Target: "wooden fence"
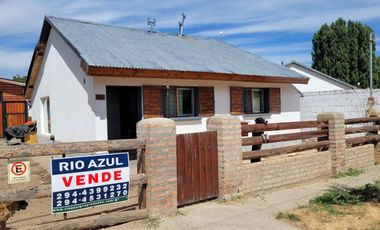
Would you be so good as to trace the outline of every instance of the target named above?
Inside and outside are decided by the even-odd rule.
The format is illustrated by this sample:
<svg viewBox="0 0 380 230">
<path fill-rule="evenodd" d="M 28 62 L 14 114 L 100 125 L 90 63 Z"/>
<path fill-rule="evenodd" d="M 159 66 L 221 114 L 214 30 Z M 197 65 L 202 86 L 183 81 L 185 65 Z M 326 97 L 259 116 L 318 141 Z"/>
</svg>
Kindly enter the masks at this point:
<svg viewBox="0 0 380 230">
<path fill-rule="evenodd" d="M 304 140 L 312 138 L 316 138 L 319 140 L 309 143 L 303 143 L 281 147 L 277 147 L 261 150 L 247 151 L 243 152 L 242 160 L 253 159 L 297 152 L 314 149 L 327 149 L 330 145 L 328 138 L 328 121 L 312 120 L 314 121 L 284 122 L 285 123 L 253 124 L 242 123 L 242 145 L 245 146 L 259 145 L 273 143 L 291 141 Z M 372 142 L 376 142 L 380 141 L 380 135 L 369 135 L 372 134 L 376 134 L 380 129 L 380 117 L 365 117 L 361 118 L 345 119 L 345 133 L 348 134 L 365 133 L 366 136 L 350 138 L 346 138 L 346 144 L 349 146 Z M 264 134 L 265 132 L 274 131 L 295 130 L 293 129 L 298 129 L 298 131 L 289 133 L 268 135 Z M 250 132 L 260 133 L 264 135 L 247 137 Z M 362 124 L 364 123 L 368 124 L 365 126 L 353 127 L 349 127 L 349 125 L 358 124 Z M 307 129 L 314 129 L 310 131 L 302 131 L 302 129 Z"/>
<path fill-rule="evenodd" d="M 46 156 L 73 154 L 79 155 L 104 151 L 124 151 L 137 150 L 137 174 L 130 175 L 130 187 L 138 186 L 138 204 L 135 209 L 122 211 L 110 212 L 100 215 L 90 215 L 82 217 L 40 224 L 41 225 L 27 227 L 27 229 L 88 229 L 98 228 L 115 225 L 133 220 L 141 219 L 149 217 L 146 208 L 146 192 L 147 180 L 145 172 L 144 156 L 145 144 L 145 140 L 141 139 L 133 139 L 131 140 L 118 140 L 104 141 L 82 142 L 69 143 L 49 144 L 41 144 L 33 145 L 1 148 L 0 159 L 25 158 L 29 157 Z M 9 189 L 0 189 L 0 203 L 5 203 L 47 197 L 51 197 L 51 184 L 26 187 L 20 187 Z"/>
</svg>

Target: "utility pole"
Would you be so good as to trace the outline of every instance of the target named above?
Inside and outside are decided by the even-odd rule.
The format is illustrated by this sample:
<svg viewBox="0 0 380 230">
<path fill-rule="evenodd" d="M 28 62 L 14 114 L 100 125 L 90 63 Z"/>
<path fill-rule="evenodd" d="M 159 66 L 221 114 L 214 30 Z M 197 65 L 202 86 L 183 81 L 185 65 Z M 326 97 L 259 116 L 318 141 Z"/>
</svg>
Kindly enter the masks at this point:
<svg viewBox="0 0 380 230">
<path fill-rule="evenodd" d="M 371 31 L 370 36 L 370 96 L 372 99 L 373 95 L 373 80 L 372 65 L 372 52 L 373 40 L 372 36 L 373 38 L 373 34 Z"/>
</svg>

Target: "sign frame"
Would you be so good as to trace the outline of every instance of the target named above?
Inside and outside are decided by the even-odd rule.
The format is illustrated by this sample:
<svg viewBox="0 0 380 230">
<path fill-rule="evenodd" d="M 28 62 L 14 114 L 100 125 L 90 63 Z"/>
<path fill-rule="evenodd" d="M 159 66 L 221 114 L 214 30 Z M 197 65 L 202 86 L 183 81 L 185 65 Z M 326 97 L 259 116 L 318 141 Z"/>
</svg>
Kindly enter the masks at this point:
<svg viewBox="0 0 380 230">
<path fill-rule="evenodd" d="M 72 212 L 103 205 L 112 204 L 129 201 L 130 185 L 130 167 L 129 152 L 122 152 L 118 153 L 107 154 L 85 155 L 51 159 L 51 182 L 52 186 L 51 193 L 51 213 L 55 214 Z"/>
</svg>

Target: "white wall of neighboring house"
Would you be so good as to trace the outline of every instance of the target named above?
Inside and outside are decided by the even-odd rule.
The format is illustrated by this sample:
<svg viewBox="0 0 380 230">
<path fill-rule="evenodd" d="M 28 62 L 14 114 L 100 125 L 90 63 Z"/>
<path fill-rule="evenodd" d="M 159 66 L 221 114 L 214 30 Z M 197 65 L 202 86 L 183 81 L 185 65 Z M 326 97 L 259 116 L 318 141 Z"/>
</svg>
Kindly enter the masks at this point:
<svg viewBox="0 0 380 230">
<path fill-rule="evenodd" d="M 290 84 L 277 84 L 219 81 L 150 79 L 113 77 L 94 77 L 86 75 L 80 66 L 80 59 L 64 41 L 52 27 L 46 49 L 42 65 L 35 84 L 32 96 L 32 106 L 30 112 L 32 118 L 38 122 L 38 132 L 39 136 L 49 137 L 48 133 L 43 133 L 41 124 L 43 123 L 42 98 L 50 97 L 51 133 L 55 135 L 57 141 L 67 142 L 68 141 L 107 140 L 107 121 L 106 100 L 95 100 L 95 94 L 106 94 L 106 86 L 131 86 L 154 85 L 201 86 L 214 86 L 215 104 L 215 114 L 230 114 L 230 86 L 245 87 L 272 87 L 281 88 L 281 114 L 243 115 L 238 117 L 242 120 L 252 122 L 256 118 L 260 116 L 267 118 L 269 122 L 300 121 L 300 99 L 298 90 Z M 191 118 L 187 120 L 179 119 L 174 119 L 177 125 L 177 133 L 201 132 L 206 130 L 207 117 Z"/>
<path fill-rule="evenodd" d="M 50 97 L 51 130 L 51 134 L 54 134 L 57 141 L 83 141 L 96 139 L 95 116 L 94 107 L 93 78 L 87 77 L 80 67 L 80 59 L 63 40 L 52 27 L 50 34 L 41 68 L 36 81 L 31 99 L 32 99 L 32 106 L 30 110 L 30 114 L 34 120 L 38 121 L 38 134 L 43 137 L 47 137 L 50 135 L 43 132 L 42 126 L 43 122 L 42 103 L 41 98 Z"/>
<path fill-rule="evenodd" d="M 331 80 L 323 79 L 319 78 L 314 75 L 308 73 L 299 69 L 292 67 L 289 68 L 309 78 L 310 79 L 308 84 L 293 84 L 299 91 L 303 93 L 306 92 L 326 91 L 337 90 L 343 90 L 345 89 L 341 87 L 336 84 L 334 84 Z"/>
<path fill-rule="evenodd" d="M 106 86 L 141 86 L 145 85 L 194 86 L 214 86 L 215 108 L 215 114 L 230 114 L 230 86 L 241 87 L 272 87 L 281 88 L 281 114 L 276 114 L 244 115 L 240 115 L 239 118 L 246 121 L 253 122 L 256 117 L 265 117 L 270 122 L 299 121 L 300 119 L 299 97 L 299 93 L 291 84 L 276 84 L 254 83 L 241 82 L 219 81 L 191 80 L 174 80 L 139 78 L 104 77 L 94 77 L 95 79 L 94 85 L 96 94 L 106 94 Z M 174 119 L 177 125 L 177 134 L 206 131 L 207 116 L 202 118 L 180 118 Z M 96 125 L 97 129 L 96 134 L 96 138 L 100 140 L 107 138 L 106 100 L 101 101 L 96 101 Z"/>
</svg>

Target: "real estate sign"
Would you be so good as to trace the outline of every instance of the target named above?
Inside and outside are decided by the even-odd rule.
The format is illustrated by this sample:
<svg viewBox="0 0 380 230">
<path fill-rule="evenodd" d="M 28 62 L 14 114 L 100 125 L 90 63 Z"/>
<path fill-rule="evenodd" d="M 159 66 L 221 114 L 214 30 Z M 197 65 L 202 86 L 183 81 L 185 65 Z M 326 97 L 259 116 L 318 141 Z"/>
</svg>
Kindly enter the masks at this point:
<svg viewBox="0 0 380 230">
<path fill-rule="evenodd" d="M 51 164 L 52 202 L 52 214 L 74 211 L 94 206 L 124 201 L 128 200 L 130 182 L 129 153 L 113 154 L 75 157 L 66 158 L 52 159 Z"/>
</svg>

